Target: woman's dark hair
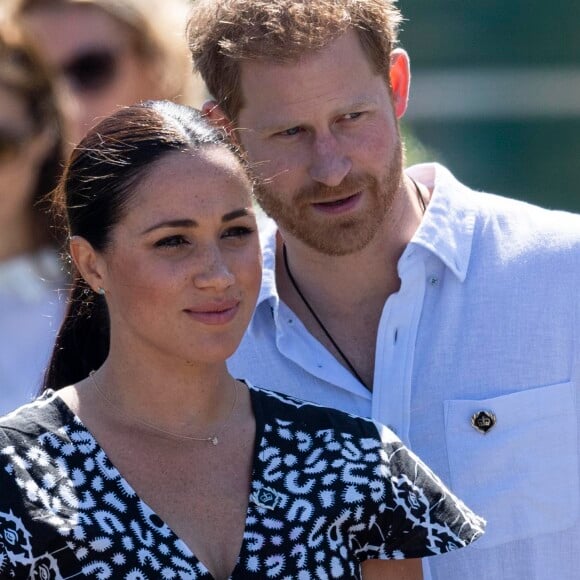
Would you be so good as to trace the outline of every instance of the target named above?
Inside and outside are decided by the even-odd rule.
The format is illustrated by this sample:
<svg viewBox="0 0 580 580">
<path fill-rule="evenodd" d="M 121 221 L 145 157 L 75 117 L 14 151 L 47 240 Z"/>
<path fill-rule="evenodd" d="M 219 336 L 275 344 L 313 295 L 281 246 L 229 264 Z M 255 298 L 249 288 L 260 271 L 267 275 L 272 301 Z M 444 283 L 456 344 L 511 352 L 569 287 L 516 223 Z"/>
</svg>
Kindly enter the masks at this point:
<svg viewBox="0 0 580 580">
<path fill-rule="evenodd" d="M 124 108 L 104 120 L 91 130 L 72 153 L 54 195 L 54 208 L 69 237 L 79 236 L 87 240 L 96 251 L 103 252 L 110 242 L 111 232 L 129 209 L 135 188 L 154 168 L 159 159 L 171 152 L 194 151 L 210 145 L 231 149 L 220 130 L 209 125 L 195 109 L 167 101 L 150 101 Z M 71 265 L 72 289 L 65 318 L 59 332 L 42 389 L 58 389 L 85 378 L 91 370 L 99 368 L 106 359 L 109 349 L 109 317 L 105 299 L 89 287 L 69 259 Z"/>
</svg>

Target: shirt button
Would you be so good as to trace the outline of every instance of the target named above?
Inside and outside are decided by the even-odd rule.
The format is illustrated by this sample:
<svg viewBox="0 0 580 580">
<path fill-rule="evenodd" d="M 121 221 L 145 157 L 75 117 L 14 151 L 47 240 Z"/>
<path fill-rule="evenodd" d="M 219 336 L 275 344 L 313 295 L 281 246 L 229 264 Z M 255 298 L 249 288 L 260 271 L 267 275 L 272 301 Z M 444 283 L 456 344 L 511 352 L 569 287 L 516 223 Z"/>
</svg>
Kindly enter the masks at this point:
<svg viewBox="0 0 580 580">
<path fill-rule="evenodd" d="M 494 413 L 488 410 L 481 410 L 472 415 L 471 419 L 471 423 L 474 428 L 481 433 L 485 435 L 489 431 L 495 426 L 496 422 L 496 417 Z"/>
<path fill-rule="evenodd" d="M 433 275 L 429 277 L 429 284 L 434 287 L 439 285 L 439 279 L 437 276 Z"/>
</svg>

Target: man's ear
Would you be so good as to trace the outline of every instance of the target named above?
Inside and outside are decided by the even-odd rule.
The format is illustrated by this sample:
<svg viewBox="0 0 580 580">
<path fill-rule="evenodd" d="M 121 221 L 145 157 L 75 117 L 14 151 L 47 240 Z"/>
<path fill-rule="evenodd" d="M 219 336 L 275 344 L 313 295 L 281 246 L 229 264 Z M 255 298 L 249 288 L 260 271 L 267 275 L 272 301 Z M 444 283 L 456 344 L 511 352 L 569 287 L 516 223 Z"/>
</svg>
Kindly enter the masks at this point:
<svg viewBox="0 0 580 580">
<path fill-rule="evenodd" d="M 201 108 L 203 116 L 209 119 L 211 123 L 223 129 L 226 133 L 229 139 L 238 144 L 236 137 L 236 132 L 234 129 L 234 125 L 217 102 L 213 100 L 208 100 L 203 103 L 202 108 Z"/>
<path fill-rule="evenodd" d="M 95 251 L 91 244 L 84 238 L 80 236 L 74 236 L 70 239 L 69 248 L 71 257 L 77 269 L 82 277 L 95 292 L 98 292 L 100 288 L 107 289 L 106 268 L 101 255 Z"/>
<path fill-rule="evenodd" d="M 396 48 L 391 52 L 390 63 L 389 78 L 392 91 L 393 106 L 397 118 L 401 118 L 405 114 L 408 104 L 410 81 L 411 76 L 410 69 L 410 62 L 409 57 L 406 51 L 400 48 Z"/>
</svg>

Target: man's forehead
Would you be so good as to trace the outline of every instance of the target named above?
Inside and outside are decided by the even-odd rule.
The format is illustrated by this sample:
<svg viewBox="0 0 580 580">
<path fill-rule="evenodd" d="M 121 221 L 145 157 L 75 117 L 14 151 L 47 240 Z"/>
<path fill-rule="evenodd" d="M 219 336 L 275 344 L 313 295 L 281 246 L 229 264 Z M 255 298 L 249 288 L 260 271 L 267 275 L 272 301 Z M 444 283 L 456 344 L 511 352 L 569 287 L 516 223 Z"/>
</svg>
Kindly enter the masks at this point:
<svg viewBox="0 0 580 580">
<path fill-rule="evenodd" d="M 344 45 L 335 50 L 333 46 L 326 50 L 317 52 L 299 61 L 284 63 L 262 59 L 242 62 L 240 68 L 240 82 L 242 105 L 238 118 L 256 129 L 280 125 L 283 129 L 288 124 L 321 112 L 343 114 L 375 105 L 382 101 L 387 84 L 382 76 L 378 75 L 359 46 L 350 51 Z"/>
</svg>

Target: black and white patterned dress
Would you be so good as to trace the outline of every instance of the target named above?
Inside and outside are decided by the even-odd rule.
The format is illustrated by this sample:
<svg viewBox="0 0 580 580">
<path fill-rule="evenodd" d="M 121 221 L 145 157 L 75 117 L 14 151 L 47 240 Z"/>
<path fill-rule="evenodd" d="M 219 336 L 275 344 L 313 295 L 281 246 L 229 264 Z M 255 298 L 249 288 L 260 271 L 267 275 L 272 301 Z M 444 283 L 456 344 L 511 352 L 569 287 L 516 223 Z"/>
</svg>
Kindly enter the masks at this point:
<svg viewBox="0 0 580 580">
<path fill-rule="evenodd" d="M 254 578 L 301 579 L 360 578 L 360 562 L 365 560 L 428 556 L 463 547 L 481 535 L 484 524 L 437 479 L 390 431 L 370 421 L 251 387 L 251 398 L 256 420 L 256 447 L 244 538 L 232 579 Z M 212 576 L 195 555 L 141 499 L 124 479 L 87 429 L 55 393 L 48 394 L 0 420 L 0 578 L 61 579 L 86 577 L 102 579 L 208 579 Z"/>
</svg>

